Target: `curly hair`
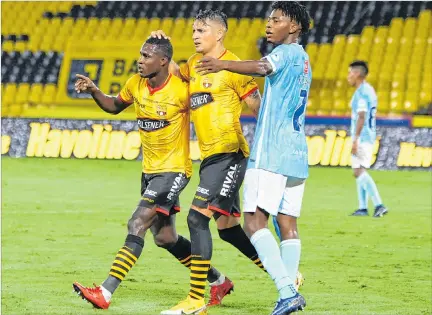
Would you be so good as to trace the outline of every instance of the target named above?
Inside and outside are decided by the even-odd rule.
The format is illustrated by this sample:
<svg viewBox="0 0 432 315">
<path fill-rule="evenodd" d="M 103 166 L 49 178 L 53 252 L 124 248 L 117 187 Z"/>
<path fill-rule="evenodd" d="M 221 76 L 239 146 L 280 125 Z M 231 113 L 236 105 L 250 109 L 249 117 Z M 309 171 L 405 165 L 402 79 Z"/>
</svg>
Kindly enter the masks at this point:
<svg viewBox="0 0 432 315">
<path fill-rule="evenodd" d="M 284 15 L 290 18 L 298 23 L 301 27 L 301 33 L 304 34 L 308 32 L 310 27 L 310 23 L 311 19 L 309 14 L 305 7 L 297 2 L 287 1 L 277 1 L 273 2 L 271 6 L 272 10 L 281 10 Z"/>
</svg>

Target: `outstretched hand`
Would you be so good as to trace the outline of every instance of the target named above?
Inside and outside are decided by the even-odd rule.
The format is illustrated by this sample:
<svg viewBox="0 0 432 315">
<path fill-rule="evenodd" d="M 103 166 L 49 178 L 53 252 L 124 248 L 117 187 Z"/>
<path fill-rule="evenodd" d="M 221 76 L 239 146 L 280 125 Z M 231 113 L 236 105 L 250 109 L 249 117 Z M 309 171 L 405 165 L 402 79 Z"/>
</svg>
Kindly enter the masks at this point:
<svg viewBox="0 0 432 315">
<path fill-rule="evenodd" d="M 212 57 L 203 57 L 202 59 L 198 61 L 196 66 L 195 67 L 198 73 L 202 75 L 208 74 L 211 73 L 215 73 L 219 72 L 223 70 L 223 61 L 220 60 Z"/>
<path fill-rule="evenodd" d="M 77 80 L 75 83 L 75 90 L 77 93 L 81 93 L 81 92 L 90 94 L 96 91 L 98 89 L 97 88 L 93 81 L 89 78 L 85 76 L 80 74 L 76 74 Z"/>
</svg>

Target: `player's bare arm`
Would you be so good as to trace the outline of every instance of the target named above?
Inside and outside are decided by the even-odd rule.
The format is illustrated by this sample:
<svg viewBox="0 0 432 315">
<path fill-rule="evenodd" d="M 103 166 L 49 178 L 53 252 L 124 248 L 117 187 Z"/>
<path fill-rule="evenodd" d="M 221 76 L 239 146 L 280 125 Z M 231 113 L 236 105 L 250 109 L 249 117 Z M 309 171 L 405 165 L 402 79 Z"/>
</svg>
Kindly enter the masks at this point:
<svg viewBox="0 0 432 315">
<path fill-rule="evenodd" d="M 259 90 L 257 89 L 247 97 L 244 100 L 249 108 L 254 114 L 255 117 L 259 116 L 258 115 L 261 102 L 261 96 Z"/>
<path fill-rule="evenodd" d="M 360 138 L 361 132 L 363 128 L 365 120 L 365 113 L 366 112 L 362 111 L 358 113 L 358 118 L 355 131 L 355 135 L 353 141 L 352 150 L 352 154 L 355 155 L 357 154 L 358 146 L 358 139 Z"/>
<path fill-rule="evenodd" d="M 261 77 L 269 75 L 273 72 L 273 68 L 268 60 L 264 59 L 253 61 L 242 61 L 220 60 L 210 57 L 203 57 L 196 66 L 197 72 L 203 75 L 210 73 L 214 73 L 225 70 L 231 72 L 241 74 L 254 76 Z"/>
<path fill-rule="evenodd" d="M 91 95 L 99 107 L 106 112 L 114 115 L 118 114 L 132 104 L 124 103 L 116 97 L 104 94 L 94 83 L 92 80 L 85 76 L 80 74 L 76 74 L 77 80 L 75 84 L 75 89 L 77 93 L 86 93 Z"/>
</svg>

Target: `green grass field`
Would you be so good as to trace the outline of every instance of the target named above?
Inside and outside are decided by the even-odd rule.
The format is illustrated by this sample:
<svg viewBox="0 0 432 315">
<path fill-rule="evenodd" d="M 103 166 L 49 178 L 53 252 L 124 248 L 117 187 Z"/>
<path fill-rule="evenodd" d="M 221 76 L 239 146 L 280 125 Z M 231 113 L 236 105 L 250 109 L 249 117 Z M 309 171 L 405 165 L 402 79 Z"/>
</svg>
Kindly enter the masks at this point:
<svg viewBox="0 0 432 315">
<path fill-rule="evenodd" d="M 2 158 L 2 314 L 122 314 L 153 315 L 172 306 L 187 295 L 188 287 L 188 270 L 175 261 L 170 254 L 155 246 L 149 232 L 141 259 L 115 294 L 111 307 L 108 311 L 94 310 L 72 292 L 72 281 L 78 281 L 87 285 L 104 280 L 118 248 L 122 246 L 126 233 L 126 223 L 139 199 L 140 181 L 140 162 L 79 160 L 21 159 Z M 391 213 L 383 219 L 348 217 L 357 204 L 355 184 L 349 169 L 314 168 L 308 181 L 299 225 L 302 242 L 302 259 L 300 268 L 307 280 L 301 290 L 309 304 L 304 314 L 378 314 L 395 315 L 431 314 L 431 172 L 371 172 Z M 223 306 L 210 309 L 209 314 L 258 314 L 269 314 L 277 297 L 276 289 L 269 277 L 219 238 L 213 223 L 214 246 L 213 263 L 235 282 L 235 292 L 224 300 Z M 198 181 L 195 175 L 182 196 L 182 211 L 177 220 L 178 231 L 187 237 L 186 214 Z"/>
</svg>

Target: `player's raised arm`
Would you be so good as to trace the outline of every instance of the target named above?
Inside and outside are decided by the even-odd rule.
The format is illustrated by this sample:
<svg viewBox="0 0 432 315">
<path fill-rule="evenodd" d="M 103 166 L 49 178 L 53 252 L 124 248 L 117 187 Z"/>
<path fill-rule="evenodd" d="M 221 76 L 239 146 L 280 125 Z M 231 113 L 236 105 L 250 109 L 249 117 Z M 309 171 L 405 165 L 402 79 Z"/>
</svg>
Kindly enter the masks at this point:
<svg viewBox="0 0 432 315">
<path fill-rule="evenodd" d="M 77 80 L 75 84 L 75 89 L 77 93 L 86 93 L 91 95 L 99 107 L 106 112 L 115 115 L 121 112 L 132 104 L 123 101 L 118 97 L 116 97 L 104 94 L 94 83 L 92 80 L 85 76 L 80 74 L 76 74 Z"/>
<path fill-rule="evenodd" d="M 267 59 L 263 59 L 255 61 L 242 61 L 220 60 L 210 57 L 203 57 L 198 63 L 196 67 L 198 73 L 204 75 L 210 73 L 215 73 L 224 70 L 232 72 L 246 75 L 257 76 L 261 77 L 266 76 L 272 73 L 273 69 L 271 63 Z"/>
</svg>

